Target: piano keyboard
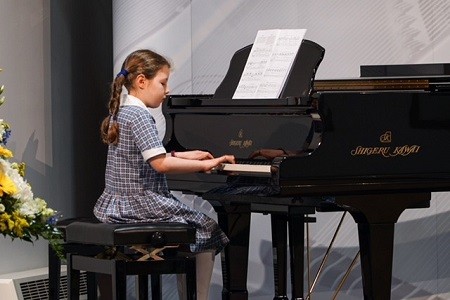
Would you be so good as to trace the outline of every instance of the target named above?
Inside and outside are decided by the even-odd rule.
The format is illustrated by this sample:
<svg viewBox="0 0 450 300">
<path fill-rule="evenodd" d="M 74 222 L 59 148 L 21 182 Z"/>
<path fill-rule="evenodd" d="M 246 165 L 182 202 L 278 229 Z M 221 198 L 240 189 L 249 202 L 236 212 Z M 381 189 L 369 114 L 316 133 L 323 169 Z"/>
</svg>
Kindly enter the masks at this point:
<svg viewBox="0 0 450 300">
<path fill-rule="evenodd" d="M 223 172 L 232 173 L 238 175 L 249 175 L 266 177 L 270 177 L 271 175 L 271 165 L 269 164 L 262 165 L 260 164 L 242 164 L 238 163 L 234 164 L 228 164 L 224 163 L 219 166 L 213 170 L 219 173 Z"/>
</svg>

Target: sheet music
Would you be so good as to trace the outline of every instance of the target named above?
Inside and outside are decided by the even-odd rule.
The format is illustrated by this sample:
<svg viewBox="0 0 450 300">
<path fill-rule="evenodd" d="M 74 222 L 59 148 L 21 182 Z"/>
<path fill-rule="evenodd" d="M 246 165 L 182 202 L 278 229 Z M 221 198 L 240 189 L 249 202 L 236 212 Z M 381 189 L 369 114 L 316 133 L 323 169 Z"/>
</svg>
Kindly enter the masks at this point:
<svg viewBox="0 0 450 300">
<path fill-rule="evenodd" d="M 275 29 L 273 30 L 262 30 L 258 31 L 240 80 L 232 99 L 261 98 L 278 98 L 284 85 L 301 43 L 306 33 L 306 29 Z"/>
</svg>

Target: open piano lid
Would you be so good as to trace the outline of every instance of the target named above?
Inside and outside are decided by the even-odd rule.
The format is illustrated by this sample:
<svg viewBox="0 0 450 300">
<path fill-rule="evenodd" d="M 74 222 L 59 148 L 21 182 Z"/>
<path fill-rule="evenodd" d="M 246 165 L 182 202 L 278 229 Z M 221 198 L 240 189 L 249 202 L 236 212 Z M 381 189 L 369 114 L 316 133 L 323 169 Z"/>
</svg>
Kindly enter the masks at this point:
<svg viewBox="0 0 450 300">
<path fill-rule="evenodd" d="M 309 40 L 303 40 L 301 44 L 285 84 L 279 98 L 275 99 L 232 99 L 234 93 L 238 85 L 248 57 L 253 45 L 249 45 L 235 52 L 232 58 L 227 72 L 223 80 L 216 90 L 213 96 L 197 95 L 172 96 L 169 100 L 169 106 L 173 107 L 200 106 L 268 106 L 305 105 L 309 102 L 309 98 L 313 89 L 313 83 L 316 72 L 324 56 L 325 49 L 316 43 Z"/>
</svg>

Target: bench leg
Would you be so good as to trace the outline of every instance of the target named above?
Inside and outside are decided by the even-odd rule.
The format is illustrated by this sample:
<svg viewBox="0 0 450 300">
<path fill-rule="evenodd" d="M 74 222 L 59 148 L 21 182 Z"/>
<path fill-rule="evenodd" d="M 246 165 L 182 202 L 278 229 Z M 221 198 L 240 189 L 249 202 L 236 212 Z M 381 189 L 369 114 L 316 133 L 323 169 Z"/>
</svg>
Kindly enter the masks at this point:
<svg viewBox="0 0 450 300">
<path fill-rule="evenodd" d="M 151 277 L 151 288 L 152 300 L 160 300 L 162 299 L 161 282 L 161 275 L 159 274 L 152 274 Z"/>
<path fill-rule="evenodd" d="M 98 299 L 97 286 L 97 281 L 96 274 L 91 272 L 86 272 L 87 288 L 87 299 L 90 300 L 96 300 Z"/>
<path fill-rule="evenodd" d="M 68 296 L 68 300 L 79 300 L 80 275 L 80 271 L 78 270 L 73 269 L 72 256 L 73 254 L 70 253 L 66 255 L 67 259 L 67 282 Z"/>
<path fill-rule="evenodd" d="M 115 269 L 111 277 L 112 281 L 112 296 L 113 296 L 112 300 L 125 300 L 126 298 L 126 285 L 127 287 L 126 280 L 127 276 L 126 275 L 126 269 L 125 262 L 123 261 L 116 261 L 115 264 Z"/>
<path fill-rule="evenodd" d="M 54 250 L 50 244 L 48 246 L 48 259 L 49 281 L 49 299 L 52 300 L 58 300 L 59 298 L 60 286 L 61 266 L 61 262 L 59 258 Z"/>
<path fill-rule="evenodd" d="M 148 300 L 148 276 L 146 275 L 138 275 L 137 278 L 137 287 L 138 299 L 141 300 Z"/>
<path fill-rule="evenodd" d="M 190 259 L 185 262 L 186 278 L 186 284 L 187 300 L 196 300 L 196 263 L 195 259 Z"/>
</svg>

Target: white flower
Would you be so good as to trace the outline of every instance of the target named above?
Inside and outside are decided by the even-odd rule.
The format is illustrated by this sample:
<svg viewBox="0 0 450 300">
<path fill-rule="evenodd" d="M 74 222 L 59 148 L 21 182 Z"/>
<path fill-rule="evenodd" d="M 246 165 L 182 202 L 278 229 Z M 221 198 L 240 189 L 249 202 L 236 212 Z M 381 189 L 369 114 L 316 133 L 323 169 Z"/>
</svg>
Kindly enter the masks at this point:
<svg viewBox="0 0 450 300">
<path fill-rule="evenodd" d="M 27 201 L 29 202 L 23 202 L 18 210 L 20 214 L 29 217 L 34 218 L 37 213 L 39 212 L 39 210 L 36 204 L 31 201 Z"/>
<path fill-rule="evenodd" d="M 11 167 L 11 163 L 6 160 L 0 159 L 0 167 L 3 172 L 13 181 L 17 188 L 17 192 L 11 196 L 14 198 L 23 201 L 21 202 L 33 201 L 33 194 L 30 186 L 19 173 L 17 169 Z"/>
<path fill-rule="evenodd" d="M 0 204 L 0 212 L 4 212 L 5 210 L 5 206 L 2 204 Z"/>
</svg>

